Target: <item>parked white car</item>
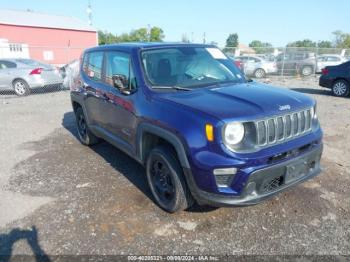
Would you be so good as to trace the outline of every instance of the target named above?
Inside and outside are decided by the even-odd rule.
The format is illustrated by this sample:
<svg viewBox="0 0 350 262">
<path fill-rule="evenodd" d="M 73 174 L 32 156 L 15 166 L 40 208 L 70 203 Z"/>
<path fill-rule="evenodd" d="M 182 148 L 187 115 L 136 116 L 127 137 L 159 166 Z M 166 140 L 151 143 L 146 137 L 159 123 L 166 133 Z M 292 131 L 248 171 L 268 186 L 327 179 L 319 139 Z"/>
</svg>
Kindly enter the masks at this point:
<svg viewBox="0 0 350 262">
<path fill-rule="evenodd" d="M 317 57 L 317 63 L 316 72 L 321 72 L 323 68 L 324 68 L 327 66 L 333 66 L 341 64 L 347 61 L 348 60 L 344 57 L 339 55 L 330 54 L 326 54 Z"/>
<path fill-rule="evenodd" d="M 252 76 L 256 78 L 263 78 L 268 74 L 276 73 L 277 71 L 277 67 L 275 62 L 273 61 L 268 61 L 260 57 L 256 56 L 251 56 L 246 55 L 242 56 L 239 56 L 235 57 L 235 59 L 242 62 L 243 66 L 242 66 L 244 73 L 248 76 Z"/>
</svg>

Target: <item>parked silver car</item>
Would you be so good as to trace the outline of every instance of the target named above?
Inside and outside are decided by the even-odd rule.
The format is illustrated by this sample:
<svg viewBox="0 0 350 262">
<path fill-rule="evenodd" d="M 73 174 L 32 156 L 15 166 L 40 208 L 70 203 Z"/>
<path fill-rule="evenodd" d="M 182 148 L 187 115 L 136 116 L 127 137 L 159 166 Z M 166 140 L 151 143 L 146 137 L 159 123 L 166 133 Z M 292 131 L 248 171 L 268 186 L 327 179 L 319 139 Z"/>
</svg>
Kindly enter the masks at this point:
<svg viewBox="0 0 350 262">
<path fill-rule="evenodd" d="M 59 73 L 57 69 L 50 65 L 42 63 L 38 61 L 30 59 L 0 59 L 0 90 L 12 90 L 19 96 L 29 95 L 31 89 L 42 88 L 47 86 L 56 85 L 58 86 L 62 84 L 63 80 Z"/>
<path fill-rule="evenodd" d="M 341 64 L 347 61 L 348 60 L 344 57 L 339 55 L 331 54 L 323 54 L 325 55 L 318 56 L 317 59 L 317 63 L 316 72 L 321 72 L 323 68 L 324 68 L 327 66 L 333 66 Z"/>
<path fill-rule="evenodd" d="M 277 71 L 277 67 L 275 62 L 273 61 L 268 61 L 260 57 L 256 56 L 250 56 L 247 55 L 243 56 L 239 56 L 235 57 L 235 59 L 242 62 L 243 64 L 243 69 L 244 73 L 248 76 L 252 76 L 256 78 L 263 78 L 268 74 L 276 73 Z"/>
</svg>

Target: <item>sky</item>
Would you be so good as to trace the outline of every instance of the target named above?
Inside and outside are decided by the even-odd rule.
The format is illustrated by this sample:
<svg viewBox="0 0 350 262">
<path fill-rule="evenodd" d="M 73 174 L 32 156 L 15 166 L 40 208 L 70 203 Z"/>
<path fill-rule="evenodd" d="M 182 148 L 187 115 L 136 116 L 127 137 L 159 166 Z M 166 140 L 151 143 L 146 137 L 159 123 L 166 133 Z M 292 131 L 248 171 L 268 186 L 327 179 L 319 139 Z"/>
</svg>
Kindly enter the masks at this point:
<svg viewBox="0 0 350 262">
<path fill-rule="evenodd" d="M 276 0 L 164 0 L 91 0 L 93 23 L 95 28 L 119 34 L 130 31 L 141 27 L 158 26 L 164 30 L 165 36 L 165 41 L 180 41 L 183 33 L 195 42 L 202 42 L 204 32 L 207 42 L 215 41 L 222 47 L 229 33 L 239 33 L 239 42 L 248 45 L 253 39 L 271 43 L 275 46 L 283 46 L 290 42 L 307 38 L 316 41 L 333 39 L 332 32 L 338 30 L 350 33 L 350 0 L 292 0 L 286 1 Z M 61 0 L 57 1 L 39 0 L 0 0 L 0 8 L 8 9 L 31 10 L 47 13 L 72 16 L 88 21 L 87 11 L 88 0 Z"/>
</svg>

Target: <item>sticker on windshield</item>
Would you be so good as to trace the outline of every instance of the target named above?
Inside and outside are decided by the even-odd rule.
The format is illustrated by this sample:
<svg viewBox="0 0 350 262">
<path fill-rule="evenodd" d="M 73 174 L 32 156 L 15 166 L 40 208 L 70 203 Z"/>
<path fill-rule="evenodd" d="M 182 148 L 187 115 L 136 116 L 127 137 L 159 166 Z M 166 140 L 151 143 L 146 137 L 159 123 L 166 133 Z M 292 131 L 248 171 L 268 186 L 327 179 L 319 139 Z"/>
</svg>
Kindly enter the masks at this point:
<svg viewBox="0 0 350 262">
<path fill-rule="evenodd" d="M 211 55 L 214 59 L 227 59 L 227 58 L 221 50 L 217 48 L 206 48 L 206 49 Z"/>
</svg>

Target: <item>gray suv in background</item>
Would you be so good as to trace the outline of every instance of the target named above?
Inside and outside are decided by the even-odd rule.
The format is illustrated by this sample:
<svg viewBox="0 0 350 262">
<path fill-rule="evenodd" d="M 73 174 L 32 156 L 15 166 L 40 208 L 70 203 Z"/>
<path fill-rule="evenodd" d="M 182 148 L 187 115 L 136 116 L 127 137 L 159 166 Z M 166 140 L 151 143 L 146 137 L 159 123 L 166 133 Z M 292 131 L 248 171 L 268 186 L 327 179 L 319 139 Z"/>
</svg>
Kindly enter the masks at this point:
<svg viewBox="0 0 350 262">
<path fill-rule="evenodd" d="M 315 73 L 316 61 L 316 57 L 315 53 L 309 52 L 285 52 L 287 53 L 282 53 L 278 55 L 276 60 L 278 71 L 284 74 L 299 74 L 303 76 L 309 76 Z"/>
<path fill-rule="evenodd" d="M 6 90 L 12 90 L 19 96 L 24 96 L 29 94 L 31 89 L 40 88 L 55 85 L 59 86 L 62 84 L 63 80 L 59 73 L 57 69 L 50 65 L 42 63 L 38 61 L 30 59 L 19 59 L 0 59 L 0 92 Z"/>
</svg>

